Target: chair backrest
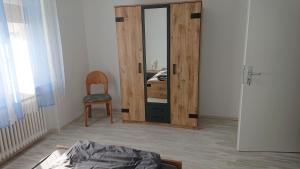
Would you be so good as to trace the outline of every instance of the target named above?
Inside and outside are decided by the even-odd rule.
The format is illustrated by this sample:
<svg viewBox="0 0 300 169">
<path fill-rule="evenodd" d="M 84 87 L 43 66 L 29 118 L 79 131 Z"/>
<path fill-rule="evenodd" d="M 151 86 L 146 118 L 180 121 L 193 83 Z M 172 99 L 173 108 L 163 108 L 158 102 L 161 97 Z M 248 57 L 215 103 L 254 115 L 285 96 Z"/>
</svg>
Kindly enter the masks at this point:
<svg viewBox="0 0 300 169">
<path fill-rule="evenodd" d="M 90 72 L 87 76 L 86 81 L 86 87 L 87 95 L 90 95 L 91 93 L 91 85 L 96 84 L 103 84 L 104 86 L 104 90 L 105 94 L 108 94 L 108 79 L 107 77 L 103 72 L 99 71 L 92 71 L 94 72 Z"/>
</svg>

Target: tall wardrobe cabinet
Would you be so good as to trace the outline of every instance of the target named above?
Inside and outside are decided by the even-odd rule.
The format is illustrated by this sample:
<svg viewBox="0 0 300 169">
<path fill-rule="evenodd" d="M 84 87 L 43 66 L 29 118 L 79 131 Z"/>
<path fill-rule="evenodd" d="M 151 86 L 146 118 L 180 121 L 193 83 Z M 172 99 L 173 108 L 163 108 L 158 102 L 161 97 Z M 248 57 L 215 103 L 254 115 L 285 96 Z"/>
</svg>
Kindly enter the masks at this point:
<svg viewBox="0 0 300 169">
<path fill-rule="evenodd" d="M 117 38 L 119 62 L 121 94 L 121 101 L 123 121 L 130 122 L 143 122 L 147 121 L 146 117 L 147 105 L 145 103 L 147 99 L 146 68 L 145 50 L 144 15 L 143 8 L 154 8 L 153 6 L 160 8 L 165 6 L 168 12 L 167 18 L 168 26 L 168 81 L 168 103 L 170 115 L 170 125 L 194 128 L 198 127 L 199 79 L 200 45 L 201 17 L 202 1 L 190 1 L 188 2 L 182 2 L 166 4 L 162 4 L 119 6 L 115 7 Z"/>
</svg>

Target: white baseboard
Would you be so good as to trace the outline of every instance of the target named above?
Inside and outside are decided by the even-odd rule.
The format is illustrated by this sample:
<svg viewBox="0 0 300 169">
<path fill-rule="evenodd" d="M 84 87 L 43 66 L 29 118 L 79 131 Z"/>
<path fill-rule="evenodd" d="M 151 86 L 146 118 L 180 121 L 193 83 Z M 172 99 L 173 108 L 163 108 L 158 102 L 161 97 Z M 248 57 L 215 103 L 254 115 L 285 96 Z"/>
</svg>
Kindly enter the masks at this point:
<svg viewBox="0 0 300 169">
<path fill-rule="evenodd" d="M 226 119 L 231 120 L 238 121 L 239 118 L 237 117 L 229 116 L 225 116 L 213 114 L 199 114 L 200 117 L 217 118 Z"/>
</svg>

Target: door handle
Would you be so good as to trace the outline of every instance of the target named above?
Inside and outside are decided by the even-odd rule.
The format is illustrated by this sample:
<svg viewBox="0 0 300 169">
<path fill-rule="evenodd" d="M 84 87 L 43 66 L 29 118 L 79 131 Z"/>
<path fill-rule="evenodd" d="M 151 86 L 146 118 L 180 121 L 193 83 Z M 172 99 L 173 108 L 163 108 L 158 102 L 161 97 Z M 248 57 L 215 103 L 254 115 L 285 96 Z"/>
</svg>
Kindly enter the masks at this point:
<svg viewBox="0 0 300 169">
<path fill-rule="evenodd" d="M 177 65 L 175 64 L 173 64 L 173 75 L 177 74 Z"/>
<path fill-rule="evenodd" d="M 138 66 L 138 73 L 142 73 L 142 63 L 139 63 Z"/>
<path fill-rule="evenodd" d="M 248 68 L 247 79 L 247 85 L 251 86 L 249 85 L 251 85 L 253 81 L 256 76 L 260 76 L 263 74 L 260 72 L 254 72 L 254 70 L 253 66 L 249 66 Z"/>
</svg>

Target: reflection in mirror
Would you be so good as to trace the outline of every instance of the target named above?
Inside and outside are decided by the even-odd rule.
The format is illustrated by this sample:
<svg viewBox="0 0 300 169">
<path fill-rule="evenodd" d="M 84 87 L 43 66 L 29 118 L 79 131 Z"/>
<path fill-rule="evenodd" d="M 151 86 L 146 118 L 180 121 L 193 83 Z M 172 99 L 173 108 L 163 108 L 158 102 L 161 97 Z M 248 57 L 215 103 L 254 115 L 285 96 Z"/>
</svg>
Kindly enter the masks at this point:
<svg viewBox="0 0 300 169">
<path fill-rule="evenodd" d="M 147 93 L 147 102 L 152 103 L 167 103 L 168 92 L 167 88 L 168 80 L 167 76 L 168 68 L 167 69 L 168 63 L 168 38 L 167 33 L 168 35 L 167 24 L 167 8 L 151 8 L 149 9 L 145 9 L 144 13 L 145 31 L 145 39 L 146 61 Z"/>
</svg>

